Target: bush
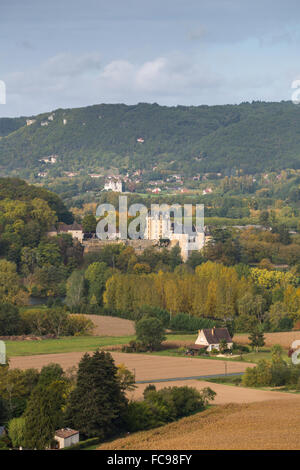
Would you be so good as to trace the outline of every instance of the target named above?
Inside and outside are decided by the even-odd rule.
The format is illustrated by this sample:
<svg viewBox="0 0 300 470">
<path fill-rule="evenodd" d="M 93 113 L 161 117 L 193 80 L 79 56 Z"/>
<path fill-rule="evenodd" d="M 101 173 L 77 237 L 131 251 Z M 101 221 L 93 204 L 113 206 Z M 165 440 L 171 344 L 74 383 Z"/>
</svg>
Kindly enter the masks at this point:
<svg viewBox="0 0 300 470">
<path fill-rule="evenodd" d="M 36 334 L 40 336 L 47 335 L 53 335 L 57 337 L 62 336 L 71 336 L 89 334 L 92 330 L 94 326 L 91 320 L 79 314 L 69 314 L 65 308 L 59 307 L 58 308 L 46 309 L 32 309 L 22 312 L 21 316 L 23 333 L 28 334 Z"/>
<path fill-rule="evenodd" d="M 202 411 L 215 396 L 215 392 L 209 388 L 206 388 L 201 391 L 188 387 L 169 387 L 156 391 L 155 386 L 150 384 L 144 391 L 144 396 L 145 400 L 141 402 L 130 402 L 124 416 L 125 427 L 128 431 L 133 432 L 153 428 L 175 420 L 193 413 Z"/>
<path fill-rule="evenodd" d="M 242 384 L 246 386 L 255 387 L 264 386 L 268 386 L 272 384 L 272 364 L 265 360 L 261 360 L 256 367 L 251 368 L 247 368 L 245 373 L 242 379 Z"/>
</svg>

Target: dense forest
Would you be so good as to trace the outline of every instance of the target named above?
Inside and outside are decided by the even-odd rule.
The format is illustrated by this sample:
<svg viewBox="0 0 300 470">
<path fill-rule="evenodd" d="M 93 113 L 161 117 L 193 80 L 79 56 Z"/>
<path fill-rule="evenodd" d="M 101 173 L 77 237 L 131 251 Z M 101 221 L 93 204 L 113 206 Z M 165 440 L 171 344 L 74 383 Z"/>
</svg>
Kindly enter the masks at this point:
<svg viewBox="0 0 300 470">
<path fill-rule="evenodd" d="M 180 171 L 188 176 L 198 172 L 222 171 L 229 176 L 235 168 L 248 173 L 276 170 L 284 168 L 300 168 L 300 108 L 290 102 L 271 103 L 261 102 L 253 102 L 236 105 L 206 106 L 183 106 L 169 107 L 142 103 L 132 106 L 121 104 L 104 104 L 75 109 L 58 110 L 30 118 L 30 125 L 26 125 L 26 118 L 9 119 L 5 118 L 0 119 L 0 167 L 3 174 L 8 174 L 17 169 L 25 171 L 42 169 L 40 160 L 51 155 L 57 155 L 57 162 L 53 166 L 61 170 L 95 169 L 115 167 L 121 170 L 141 168 L 150 170 L 156 164 L 162 170 Z"/>
</svg>

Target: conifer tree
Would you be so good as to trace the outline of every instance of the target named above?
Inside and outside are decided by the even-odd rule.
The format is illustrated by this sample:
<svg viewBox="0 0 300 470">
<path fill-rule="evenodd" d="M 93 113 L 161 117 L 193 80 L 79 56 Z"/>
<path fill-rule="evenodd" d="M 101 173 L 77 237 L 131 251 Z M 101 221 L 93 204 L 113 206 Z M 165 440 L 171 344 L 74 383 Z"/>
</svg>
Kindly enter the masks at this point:
<svg viewBox="0 0 300 470">
<path fill-rule="evenodd" d="M 92 356 L 85 354 L 80 361 L 78 370 L 76 387 L 71 393 L 68 407 L 66 413 L 66 418 L 68 425 L 79 431 L 83 435 L 87 437 L 98 437 L 103 438 L 113 434 L 120 427 L 121 417 L 127 405 L 127 401 L 117 376 L 117 368 L 114 363 L 112 356 L 108 353 L 97 350 Z"/>
</svg>

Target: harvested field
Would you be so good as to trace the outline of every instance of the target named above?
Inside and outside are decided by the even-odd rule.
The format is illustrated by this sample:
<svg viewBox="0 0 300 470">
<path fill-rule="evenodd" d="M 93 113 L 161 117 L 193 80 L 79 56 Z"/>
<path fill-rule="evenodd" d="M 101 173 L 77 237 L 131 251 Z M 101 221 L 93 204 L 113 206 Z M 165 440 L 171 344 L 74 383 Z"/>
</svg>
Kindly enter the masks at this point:
<svg viewBox="0 0 300 470">
<path fill-rule="evenodd" d="M 265 346 L 270 347 L 276 344 L 280 344 L 284 348 L 288 350 L 294 340 L 300 340 L 300 331 L 295 331 L 293 332 L 284 332 L 266 333 L 264 334 L 265 338 Z M 238 335 L 234 335 L 234 342 L 242 344 L 249 344 L 249 340 L 248 338 L 249 334 L 242 334 Z"/>
<path fill-rule="evenodd" d="M 124 363 L 130 370 L 135 372 L 136 381 L 174 378 L 218 374 L 223 374 L 225 369 L 223 361 L 185 357 L 181 358 L 166 356 L 156 356 L 149 354 L 130 354 L 115 352 L 111 352 L 116 364 Z M 10 362 L 10 367 L 24 369 L 31 368 L 35 368 L 39 369 L 45 365 L 53 362 L 57 362 L 65 369 L 72 366 L 77 365 L 84 353 L 82 352 L 71 352 L 73 353 L 49 354 L 11 357 Z M 227 373 L 243 372 L 248 367 L 255 364 L 240 362 L 227 362 Z"/>
<path fill-rule="evenodd" d="M 130 436 L 100 445 L 99 450 L 181 450 L 204 449 L 208 450 L 219 449 L 233 450 L 276 449 L 299 450 L 300 420 L 300 399 L 287 398 L 286 400 L 274 401 L 264 401 L 259 403 L 218 405 L 203 412 L 153 430 L 136 433 Z"/>
<path fill-rule="evenodd" d="M 244 387 L 213 383 L 203 380 L 203 381 L 192 379 L 192 380 L 165 382 L 154 383 L 157 390 L 162 388 L 172 386 L 187 386 L 196 388 L 198 391 L 205 387 L 209 387 L 214 390 L 217 394 L 213 403 L 217 404 L 240 403 L 238 404 L 266 401 L 267 400 L 285 400 L 290 397 L 291 399 L 300 400 L 300 395 L 296 394 L 288 394 L 284 392 L 270 391 Z M 144 390 L 148 384 L 138 384 L 136 389 L 128 394 L 128 397 L 137 400 L 142 399 Z"/>
<path fill-rule="evenodd" d="M 123 336 L 130 336 L 135 334 L 135 329 L 133 321 L 116 317 L 109 316 L 91 315 L 86 314 L 85 317 L 89 318 L 93 322 L 95 326 L 93 333 L 93 335 L 100 336 L 114 336 L 118 337 Z"/>
</svg>

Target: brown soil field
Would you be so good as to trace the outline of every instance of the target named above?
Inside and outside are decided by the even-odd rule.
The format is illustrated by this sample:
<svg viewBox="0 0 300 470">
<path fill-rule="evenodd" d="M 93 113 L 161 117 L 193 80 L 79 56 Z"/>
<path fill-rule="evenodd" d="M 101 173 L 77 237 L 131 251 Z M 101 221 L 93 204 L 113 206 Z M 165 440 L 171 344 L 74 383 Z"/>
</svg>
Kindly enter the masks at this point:
<svg viewBox="0 0 300 470">
<path fill-rule="evenodd" d="M 115 352 L 111 352 L 116 364 L 125 364 L 131 371 L 135 372 L 136 380 L 147 380 L 164 379 L 182 377 L 191 377 L 203 375 L 223 374 L 225 370 L 224 361 L 217 361 L 209 359 L 200 359 L 187 357 L 154 356 L 151 354 L 130 354 Z M 73 352 L 71 353 L 45 354 L 30 356 L 18 356 L 10 358 L 10 367 L 14 368 L 27 369 L 32 368 L 40 369 L 51 362 L 56 362 L 61 365 L 64 369 L 77 365 L 84 353 L 82 352 Z M 227 362 L 227 373 L 242 372 L 248 367 L 256 365 L 243 362 Z"/>
<path fill-rule="evenodd" d="M 214 390 L 217 394 L 213 403 L 214 404 L 220 404 L 237 403 L 241 404 L 246 403 L 258 402 L 270 400 L 285 400 L 289 398 L 300 401 L 300 395 L 296 394 L 288 394 L 284 392 L 276 392 L 265 390 L 220 384 L 213 383 L 206 381 L 191 379 L 193 380 L 186 380 L 167 382 L 160 382 L 154 384 L 157 390 L 165 387 L 174 386 L 187 386 L 196 388 L 198 391 L 205 387 L 209 387 Z M 136 400 L 143 399 L 143 392 L 148 384 L 138 384 L 136 389 L 133 391 L 128 393 L 128 398 Z"/>
<path fill-rule="evenodd" d="M 115 352 L 111 352 L 116 364 L 125 364 L 125 366 L 135 373 L 137 382 L 142 380 L 149 381 L 157 379 L 163 379 L 206 375 L 223 374 L 225 370 L 224 362 L 215 360 L 186 357 L 181 358 L 166 356 L 156 356 L 149 354 L 132 354 Z M 48 354 L 28 356 L 18 356 L 10 358 L 10 367 L 23 369 L 34 368 L 39 369 L 45 365 L 54 362 L 58 363 L 65 369 L 77 365 L 84 353 L 82 352 L 74 352 L 70 353 Z M 227 362 L 227 373 L 242 372 L 248 367 L 256 365 L 254 364 L 240 362 Z"/>
<path fill-rule="evenodd" d="M 117 336 L 115 337 L 135 335 L 135 329 L 133 321 L 116 317 L 95 315 L 90 315 L 86 314 L 85 317 L 89 318 L 93 322 L 95 326 L 93 333 L 93 335 L 100 336 Z"/>
<path fill-rule="evenodd" d="M 300 331 L 295 331 L 293 332 L 284 332 L 266 333 L 264 334 L 265 338 L 265 345 L 269 347 L 273 346 L 275 344 L 280 344 L 284 348 L 288 350 L 294 340 L 300 340 Z M 234 335 L 233 341 L 237 343 L 244 344 L 249 344 L 248 334 L 241 334 L 239 335 Z"/>
<path fill-rule="evenodd" d="M 153 430 L 136 433 L 124 438 L 100 445 L 99 450 L 189 450 L 203 449 L 208 450 L 220 449 L 233 450 L 269 450 L 273 449 L 290 450 L 299 449 L 300 421 L 300 399 L 287 398 L 286 400 L 274 401 L 266 401 L 248 404 L 231 404 L 214 406 L 203 412 Z"/>
</svg>

